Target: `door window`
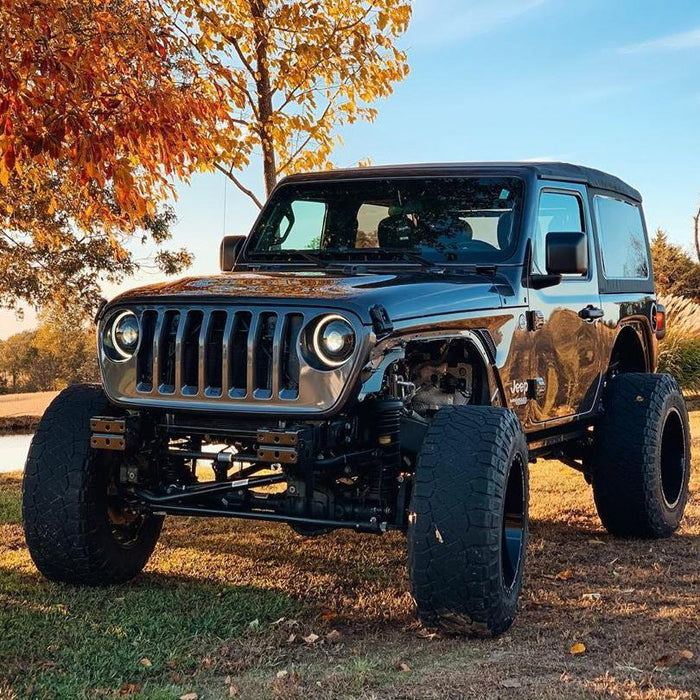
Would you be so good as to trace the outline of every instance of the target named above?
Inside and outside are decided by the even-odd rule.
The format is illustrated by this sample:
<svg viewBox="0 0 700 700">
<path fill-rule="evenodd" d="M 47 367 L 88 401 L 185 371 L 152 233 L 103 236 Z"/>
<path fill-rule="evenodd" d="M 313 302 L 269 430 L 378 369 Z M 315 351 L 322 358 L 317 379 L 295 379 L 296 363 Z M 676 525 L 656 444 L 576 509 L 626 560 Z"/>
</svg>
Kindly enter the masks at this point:
<svg viewBox="0 0 700 700">
<path fill-rule="evenodd" d="M 535 273 L 546 274 L 546 256 L 545 245 L 547 233 L 552 232 L 585 232 L 581 200 L 578 195 L 558 192 L 542 192 L 540 199 L 537 222 L 537 230 L 534 242 L 533 259 L 533 269 Z M 572 275 L 572 277 L 580 277 L 580 275 Z"/>
</svg>

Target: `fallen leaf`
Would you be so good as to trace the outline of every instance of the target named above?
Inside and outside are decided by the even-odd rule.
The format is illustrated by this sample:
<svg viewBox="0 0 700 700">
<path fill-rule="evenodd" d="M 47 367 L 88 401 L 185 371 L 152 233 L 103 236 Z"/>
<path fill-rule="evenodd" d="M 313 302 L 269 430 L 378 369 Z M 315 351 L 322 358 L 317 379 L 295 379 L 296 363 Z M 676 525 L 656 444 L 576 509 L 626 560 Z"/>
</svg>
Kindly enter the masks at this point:
<svg viewBox="0 0 700 700">
<path fill-rule="evenodd" d="M 278 619 L 271 623 L 271 626 L 275 626 L 279 625 L 287 619 L 284 617 L 282 617 Z"/>
<path fill-rule="evenodd" d="M 276 677 L 277 679 L 281 679 L 286 677 L 288 676 L 288 672 L 285 668 L 285 670 L 281 670 L 277 672 Z"/>
<path fill-rule="evenodd" d="M 304 641 L 308 644 L 313 644 L 319 639 L 319 635 L 316 634 L 312 632 L 307 636 L 302 637 Z"/>
<path fill-rule="evenodd" d="M 212 667 L 213 663 L 211 659 L 207 657 L 204 657 L 201 662 L 201 666 L 206 669 L 210 669 Z"/>
<path fill-rule="evenodd" d="M 52 644 L 47 647 L 47 651 L 49 652 L 53 652 L 58 651 L 59 647 L 60 648 L 58 644 Z"/>
<path fill-rule="evenodd" d="M 248 624 L 248 628 L 251 629 L 257 629 L 259 628 L 260 624 L 258 619 L 254 619 Z"/>
<path fill-rule="evenodd" d="M 432 632 L 422 627 L 417 631 L 416 636 L 423 639 L 434 640 L 437 636 L 437 632 Z"/>
<path fill-rule="evenodd" d="M 677 651 L 671 652 L 663 655 L 654 662 L 655 667 L 669 667 L 677 665 L 682 662 L 693 658 L 693 653 L 689 650 L 686 649 L 679 652 Z"/>
<path fill-rule="evenodd" d="M 297 635 L 293 633 L 288 637 L 287 642 L 288 644 L 292 644 L 296 641 L 297 637 Z"/>
<path fill-rule="evenodd" d="M 238 687 L 234 685 L 230 685 L 228 688 L 228 693 L 229 697 L 237 697 L 239 693 Z"/>
<path fill-rule="evenodd" d="M 334 619 L 338 617 L 338 613 L 334 611 L 330 610 L 326 610 L 321 613 L 320 618 L 324 621 L 328 621 Z"/>
<path fill-rule="evenodd" d="M 131 683 L 126 683 L 119 688 L 119 695 L 124 696 L 133 695 L 141 691 L 141 684 Z"/>
<path fill-rule="evenodd" d="M 586 645 L 581 642 L 576 642 L 571 646 L 570 651 L 571 655 L 576 655 L 583 654 L 586 650 Z"/>
<path fill-rule="evenodd" d="M 403 662 L 401 663 L 400 663 L 398 667 L 400 671 L 405 672 L 410 672 L 411 668 L 407 663 Z"/>
<path fill-rule="evenodd" d="M 595 538 L 591 538 L 587 540 L 589 544 L 602 545 L 606 543 L 602 540 Z"/>
<path fill-rule="evenodd" d="M 174 659 L 170 659 L 166 661 L 166 666 L 171 669 L 173 669 L 177 668 L 179 664 L 178 660 Z"/>
<path fill-rule="evenodd" d="M 438 541 L 442 544 L 444 543 L 444 541 L 441 533 L 437 527 L 436 526 L 435 532 L 435 536 Z"/>
<path fill-rule="evenodd" d="M 584 593 L 581 597 L 585 600 L 598 600 L 601 598 L 601 594 L 598 592 L 592 592 L 588 593 Z"/>
<path fill-rule="evenodd" d="M 198 693 L 194 692 L 189 692 L 179 697 L 179 700 L 198 700 Z"/>
<path fill-rule="evenodd" d="M 500 682 L 500 686 L 507 688 L 520 688 L 522 684 L 519 680 L 515 679 L 505 679 Z"/>
<path fill-rule="evenodd" d="M 140 665 L 146 668 L 148 668 L 152 667 L 152 663 L 150 659 L 149 659 L 145 657 L 140 660 Z"/>
<path fill-rule="evenodd" d="M 334 629 L 325 636 L 326 641 L 331 644 L 336 644 L 340 642 L 342 638 L 341 633 L 337 630 Z"/>
<path fill-rule="evenodd" d="M 561 571 L 555 575 L 556 579 L 564 581 L 570 579 L 573 575 L 573 573 L 571 569 L 567 569 L 562 571 Z"/>
</svg>

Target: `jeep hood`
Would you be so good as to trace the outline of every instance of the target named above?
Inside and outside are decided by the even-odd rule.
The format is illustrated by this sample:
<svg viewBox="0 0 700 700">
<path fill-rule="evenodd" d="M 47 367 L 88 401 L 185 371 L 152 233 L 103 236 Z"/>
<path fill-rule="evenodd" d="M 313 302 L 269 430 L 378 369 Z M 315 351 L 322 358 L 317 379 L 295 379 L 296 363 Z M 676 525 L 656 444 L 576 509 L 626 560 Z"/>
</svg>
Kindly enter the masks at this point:
<svg viewBox="0 0 700 700">
<path fill-rule="evenodd" d="M 188 277 L 176 281 L 136 288 L 117 297 L 112 303 L 147 302 L 232 302 L 276 304 L 283 305 L 290 302 L 299 305 L 327 306 L 355 311 L 366 323 L 371 321 L 367 310 L 377 304 L 384 306 L 393 321 L 417 317 L 498 308 L 502 306 L 501 294 L 513 294 L 505 278 L 478 274 L 445 274 L 417 271 L 382 273 L 370 272 L 353 274 L 331 271 L 240 271 L 205 277 Z"/>
</svg>

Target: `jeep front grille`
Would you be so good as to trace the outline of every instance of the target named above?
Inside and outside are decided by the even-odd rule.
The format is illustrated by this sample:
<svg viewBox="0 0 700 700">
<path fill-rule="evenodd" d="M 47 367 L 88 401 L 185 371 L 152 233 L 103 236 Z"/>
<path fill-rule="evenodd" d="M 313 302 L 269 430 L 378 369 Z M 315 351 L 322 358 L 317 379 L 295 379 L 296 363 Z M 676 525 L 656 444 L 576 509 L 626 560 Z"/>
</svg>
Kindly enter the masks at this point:
<svg viewBox="0 0 700 700">
<path fill-rule="evenodd" d="M 101 365 L 105 389 L 109 397 L 118 403 L 199 408 L 216 407 L 221 410 L 243 410 L 269 412 L 283 406 L 303 412 L 326 412 L 338 402 L 354 370 L 364 339 L 362 327 L 352 315 L 347 315 L 355 327 L 358 344 L 356 356 L 339 369 L 322 370 L 309 364 L 301 351 L 302 333 L 306 324 L 329 311 L 322 309 L 283 309 L 194 306 L 179 308 L 145 305 L 132 309 L 140 318 L 141 338 L 136 356 L 126 362 L 115 362 L 101 351 Z"/>
</svg>

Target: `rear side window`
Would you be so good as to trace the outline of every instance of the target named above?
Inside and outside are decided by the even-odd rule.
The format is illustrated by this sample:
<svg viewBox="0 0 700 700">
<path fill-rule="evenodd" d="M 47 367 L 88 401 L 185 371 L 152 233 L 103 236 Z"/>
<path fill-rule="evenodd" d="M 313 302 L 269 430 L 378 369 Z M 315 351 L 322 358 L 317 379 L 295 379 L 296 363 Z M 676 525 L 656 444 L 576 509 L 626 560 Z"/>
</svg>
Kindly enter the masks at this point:
<svg viewBox="0 0 700 700">
<path fill-rule="evenodd" d="M 649 277 L 650 268 L 644 227 L 640 208 L 628 202 L 605 196 L 595 196 L 595 212 L 602 256 L 604 276 L 608 279 L 645 279 Z"/>
</svg>

